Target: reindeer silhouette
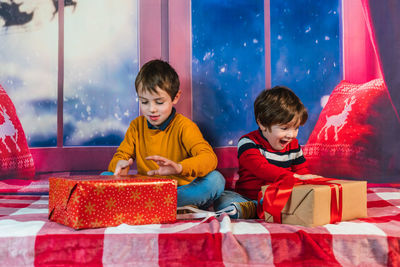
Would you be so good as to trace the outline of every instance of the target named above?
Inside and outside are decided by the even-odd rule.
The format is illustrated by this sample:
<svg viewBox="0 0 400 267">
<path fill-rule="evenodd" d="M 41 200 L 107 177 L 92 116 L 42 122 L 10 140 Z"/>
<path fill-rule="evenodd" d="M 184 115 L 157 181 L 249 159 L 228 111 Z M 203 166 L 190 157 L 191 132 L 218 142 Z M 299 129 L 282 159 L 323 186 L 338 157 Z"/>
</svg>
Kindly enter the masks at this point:
<svg viewBox="0 0 400 267">
<path fill-rule="evenodd" d="M 73 0 L 64 0 L 64 7 L 70 6 L 74 6 L 73 7 L 74 12 L 77 5 L 77 2 Z M 55 9 L 53 13 L 53 19 L 55 16 L 58 12 L 59 11 L 58 0 L 52 0 L 53 5 Z"/>
<path fill-rule="evenodd" d="M 4 123 L 0 124 L 0 138 L 2 142 L 5 146 L 7 150 L 11 153 L 11 149 L 7 146 L 5 140 L 8 135 L 15 144 L 18 151 L 19 152 L 21 151 L 19 147 L 17 142 L 18 138 L 18 131 L 15 127 L 11 121 L 9 116 L 6 111 L 4 107 L 0 105 L 0 113 L 3 117 L 4 119 Z M 0 153 L 2 153 L 1 151 L 0 149 Z"/>
<path fill-rule="evenodd" d="M 7 27 L 21 25 L 25 24 L 31 21 L 33 17 L 33 12 L 29 13 L 20 11 L 20 5 L 23 3 L 15 3 L 14 0 L 10 0 L 10 4 L 5 2 L 0 2 L 0 17 L 2 17 L 3 18 L 5 22 L 4 27 Z"/>
<path fill-rule="evenodd" d="M 349 114 L 349 113 L 352 109 L 352 105 L 356 102 L 355 97 L 356 96 L 352 96 L 349 104 L 349 98 L 348 98 L 344 101 L 345 105 L 343 110 L 340 114 L 328 116 L 326 116 L 326 122 L 324 126 L 319 133 L 318 132 L 317 138 L 319 138 L 322 132 L 325 130 L 325 140 L 328 140 L 328 129 L 332 126 L 334 129 L 335 135 L 334 137 L 335 141 L 338 141 L 338 134 L 343 127 L 347 122 L 347 118 Z"/>
</svg>

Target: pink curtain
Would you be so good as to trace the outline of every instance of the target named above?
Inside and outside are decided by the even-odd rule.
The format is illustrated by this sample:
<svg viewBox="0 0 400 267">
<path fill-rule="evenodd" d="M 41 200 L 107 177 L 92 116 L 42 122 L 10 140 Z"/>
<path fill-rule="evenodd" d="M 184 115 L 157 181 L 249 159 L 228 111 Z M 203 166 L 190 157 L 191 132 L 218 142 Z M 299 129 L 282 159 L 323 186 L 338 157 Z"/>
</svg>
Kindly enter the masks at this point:
<svg viewBox="0 0 400 267">
<path fill-rule="evenodd" d="M 381 158 L 388 167 L 382 174 L 381 182 L 394 182 L 399 180 L 400 168 L 400 142 L 397 140 L 400 133 L 400 119 L 398 111 L 400 110 L 400 4 L 399 0 L 343 0 L 342 4 L 343 18 L 343 79 L 352 83 L 364 83 L 377 78 L 383 78 L 386 84 L 390 105 L 384 110 L 380 110 L 382 131 L 378 138 L 377 143 L 371 144 L 380 148 L 381 153 L 376 154 L 376 158 Z"/>
<path fill-rule="evenodd" d="M 378 54 L 374 50 L 373 44 L 371 40 L 369 28 L 368 29 L 365 17 L 369 18 L 369 12 L 365 14 L 361 0 L 342 0 L 343 10 L 343 52 L 344 68 L 343 72 L 344 80 L 354 83 L 364 83 L 377 78 L 382 78 L 382 76 L 379 64 Z"/>
</svg>

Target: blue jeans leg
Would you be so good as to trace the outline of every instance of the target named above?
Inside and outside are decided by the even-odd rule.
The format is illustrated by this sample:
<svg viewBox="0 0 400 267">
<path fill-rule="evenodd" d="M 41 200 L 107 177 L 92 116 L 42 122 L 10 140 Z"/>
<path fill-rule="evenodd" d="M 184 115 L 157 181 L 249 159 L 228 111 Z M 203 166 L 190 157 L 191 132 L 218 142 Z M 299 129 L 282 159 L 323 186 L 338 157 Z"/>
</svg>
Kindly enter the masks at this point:
<svg viewBox="0 0 400 267">
<path fill-rule="evenodd" d="M 257 204 L 255 200 L 252 200 L 241 195 L 240 194 L 233 191 L 225 190 L 221 195 L 214 203 L 214 210 L 219 211 L 217 210 L 221 210 L 229 206 L 230 205 L 234 202 L 241 202 L 254 201 L 256 205 Z"/>
<path fill-rule="evenodd" d="M 219 198 L 224 189 L 225 185 L 225 180 L 221 173 L 217 171 L 212 171 L 207 175 L 203 177 L 199 177 L 194 180 L 189 184 L 178 187 L 177 192 L 177 206 L 179 207 L 187 205 L 195 205 L 202 208 L 208 208 L 215 200 Z"/>
<path fill-rule="evenodd" d="M 217 171 L 212 171 L 207 175 L 203 177 L 199 177 L 194 180 L 189 184 L 177 187 L 177 206 L 179 207 L 187 205 L 195 205 L 203 208 L 207 208 L 220 196 L 224 189 L 225 185 L 225 180 L 223 176 Z M 113 175 L 113 172 L 104 171 L 100 175 Z"/>
</svg>

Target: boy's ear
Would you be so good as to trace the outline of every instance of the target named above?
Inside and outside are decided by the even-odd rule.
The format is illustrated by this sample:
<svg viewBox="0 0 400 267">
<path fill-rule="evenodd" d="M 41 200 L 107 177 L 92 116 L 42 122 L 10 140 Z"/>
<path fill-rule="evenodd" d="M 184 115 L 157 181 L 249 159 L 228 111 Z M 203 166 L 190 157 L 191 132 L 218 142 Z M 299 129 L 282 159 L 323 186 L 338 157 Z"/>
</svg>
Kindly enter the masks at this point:
<svg viewBox="0 0 400 267">
<path fill-rule="evenodd" d="M 263 126 L 258 119 L 256 121 L 259 127 L 262 131 L 266 131 L 267 127 Z"/>
<path fill-rule="evenodd" d="M 183 91 L 179 90 L 176 95 L 172 102 L 172 104 L 177 104 L 180 98 L 182 92 Z"/>
</svg>

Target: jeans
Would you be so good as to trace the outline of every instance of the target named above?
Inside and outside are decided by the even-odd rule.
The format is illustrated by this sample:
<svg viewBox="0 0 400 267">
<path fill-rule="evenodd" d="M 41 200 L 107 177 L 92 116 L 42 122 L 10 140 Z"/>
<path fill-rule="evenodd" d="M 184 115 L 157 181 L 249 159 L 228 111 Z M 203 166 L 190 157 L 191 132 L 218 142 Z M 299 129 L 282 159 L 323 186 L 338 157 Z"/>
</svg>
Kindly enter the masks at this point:
<svg viewBox="0 0 400 267">
<path fill-rule="evenodd" d="M 177 187 L 177 206 L 179 207 L 187 205 L 195 205 L 200 208 L 205 209 L 212 205 L 215 200 L 219 198 L 224 189 L 225 185 L 225 180 L 221 173 L 215 170 L 205 176 L 196 178 L 189 184 Z M 101 173 L 101 175 L 112 175 L 114 173 L 106 171 Z"/>
<path fill-rule="evenodd" d="M 242 202 L 253 201 L 257 206 L 257 202 L 256 200 L 252 200 L 241 195 L 240 194 L 233 191 L 225 190 L 221 195 L 214 203 L 214 210 L 219 211 L 217 210 L 221 210 L 227 207 L 233 203 L 234 202 Z"/>
</svg>

